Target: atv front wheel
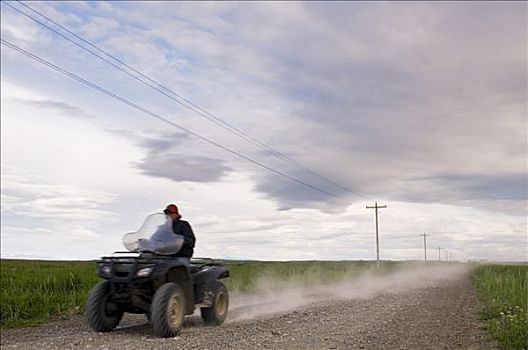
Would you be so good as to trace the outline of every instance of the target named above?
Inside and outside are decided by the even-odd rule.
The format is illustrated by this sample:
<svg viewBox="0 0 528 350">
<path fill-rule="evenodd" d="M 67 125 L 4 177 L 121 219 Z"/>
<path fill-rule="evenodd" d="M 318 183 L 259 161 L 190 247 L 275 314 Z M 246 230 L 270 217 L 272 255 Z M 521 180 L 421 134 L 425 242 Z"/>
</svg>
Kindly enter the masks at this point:
<svg viewBox="0 0 528 350">
<path fill-rule="evenodd" d="M 185 309 L 185 297 L 181 288 L 175 283 L 166 283 L 157 290 L 152 301 L 150 313 L 151 313 L 151 319 L 150 321 L 155 334 L 161 337 L 169 337 L 177 335 L 183 324 Z"/>
<path fill-rule="evenodd" d="M 123 311 L 119 310 L 115 304 L 110 302 L 110 294 L 111 290 L 109 281 L 100 281 L 89 293 L 86 308 L 86 313 L 88 322 L 93 329 L 99 332 L 108 332 L 114 329 L 119 323 L 123 315 Z"/>
<path fill-rule="evenodd" d="M 225 320 L 227 316 L 228 311 L 229 299 L 227 290 L 223 283 L 217 281 L 215 286 L 213 303 L 210 308 L 201 308 L 201 316 L 205 324 L 216 325 L 221 325 Z"/>
</svg>

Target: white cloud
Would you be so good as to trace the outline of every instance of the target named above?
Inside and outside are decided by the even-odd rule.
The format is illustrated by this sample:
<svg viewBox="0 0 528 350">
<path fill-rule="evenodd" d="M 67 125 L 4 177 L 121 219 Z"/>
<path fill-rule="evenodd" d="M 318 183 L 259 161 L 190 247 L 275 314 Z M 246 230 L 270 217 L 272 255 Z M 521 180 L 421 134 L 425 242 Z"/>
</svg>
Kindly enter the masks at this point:
<svg viewBox="0 0 528 350">
<path fill-rule="evenodd" d="M 82 189 L 74 186 L 61 184 L 57 185 L 45 184 L 36 176 L 26 175 L 22 170 L 6 165 L 2 167 L 2 202 L 8 205 L 4 209 L 19 215 L 39 217 L 55 217 L 75 219 L 96 219 L 107 216 L 113 216 L 112 212 L 97 209 L 100 205 L 111 203 L 115 199 L 115 195 L 100 191 Z"/>
</svg>

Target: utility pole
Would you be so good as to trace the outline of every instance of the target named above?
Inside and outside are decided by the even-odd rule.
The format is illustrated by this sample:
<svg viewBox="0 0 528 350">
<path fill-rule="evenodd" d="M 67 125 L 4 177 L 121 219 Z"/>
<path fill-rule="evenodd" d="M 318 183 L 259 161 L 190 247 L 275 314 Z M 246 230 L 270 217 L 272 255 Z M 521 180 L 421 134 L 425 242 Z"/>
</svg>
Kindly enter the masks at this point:
<svg viewBox="0 0 528 350">
<path fill-rule="evenodd" d="M 438 261 L 441 261 L 441 250 L 445 248 L 439 247 L 437 247 L 438 251 Z"/>
<path fill-rule="evenodd" d="M 423 236 L 424 240 L 424 260 L 426 263 L 427 259 L 427 254 L 426 237 L 431 235 L 425 233 L 418 236 Z"/>
<path fill-rule="evenodd" d="M 447 247 L 444 251 L 445 255 L 445 261 L 448 262 L 448 251 Z"/>
<path fill-rule="evenodd" d="M 387 206 L 386 205 L 378 206 L 377 202 L 375 202 L 375 206 L 366 206 L 367 209 L 375 209 L 375 214 L 376 234 L 376 249 L 377 263 L 377 267 L 381 266 L 380 265 L 379 254 L 379 237 L 378 218 L 378 209 L 383 208 L 387 208 Z"/>
</svg>

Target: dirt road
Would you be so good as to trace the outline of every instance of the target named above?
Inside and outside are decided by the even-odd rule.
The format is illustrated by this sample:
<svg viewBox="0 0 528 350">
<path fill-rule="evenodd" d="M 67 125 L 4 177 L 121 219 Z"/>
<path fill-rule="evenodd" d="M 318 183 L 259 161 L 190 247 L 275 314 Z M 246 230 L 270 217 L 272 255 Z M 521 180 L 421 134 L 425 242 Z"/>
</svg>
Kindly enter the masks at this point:
<svg viewBox="0 0 528 350">
<path fill-rule="evenodd" d="M 384 287 L 383 291 L 358 298 L 346 298 L 335 300 L 318 300 L 283 313 L 250 317 L 238 317 L 248 310 L 232 307 L 232 320 L 219 327 L 205 327 L 197 316 L 188 318 L 180 335 L 174 338 L 160 339 L 153 336 L 150 327 L 142 316 L 125 317 L 118 329 L 110 333 L 95 333 L 88 328 L 83 318 L 79 317 L 45 326 L 32 328 L 7 330 L 1 332 L 1 349 L 198 349 L 400 349 L 496 349 L 496 345 L 489 340 L 478 318 L 480 307 L 468 277 L 465 273 L 449 279 L 438 279 L 435 283 L 408 289 Z"/>
</svg>

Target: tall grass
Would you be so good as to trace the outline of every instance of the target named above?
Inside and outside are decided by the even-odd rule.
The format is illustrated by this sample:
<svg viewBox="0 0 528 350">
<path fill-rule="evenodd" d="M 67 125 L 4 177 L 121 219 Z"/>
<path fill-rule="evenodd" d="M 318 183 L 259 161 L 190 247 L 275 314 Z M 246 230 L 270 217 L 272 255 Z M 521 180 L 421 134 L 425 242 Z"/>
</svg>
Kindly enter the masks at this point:
<svg viewBox="0 0 528 350">
<path fill-rule="evenodd" d="M 55 318 L 83 313 L 88 291 L 100 280 L 96 275 L 96 262 L 40 261 L 16 260 L 1 260 L 0 269 L 0 324 L 1 328 L 27 326 L 47 322 Z M 232 262 L 227 262 L 232 276 L 224 281 L 231 292 L 250 292 L 262 286 L 258 283 L 268 283 L 272 288 L 284 283 L 317 284 L 352 276 L 373 268 L 374 264 L 367 262 L 335 262 L 313 261 L 287 262 Z M 394 268 L 399 264 L 386 262 L 381 270 L 385 272 Z"/>
<path fill-rule="evenodd" d="M 493 337 L 499 341 L 502 349 L 509 350 L 528 350 L 528 265 L 484 265 L 476 268 L 473 277 L 476 287 L 481 298 L 485 304 L 485 309 L 482 315 L 486 321 L 488 330 Z"/>
<path fill-rule="evenodd" d="M 83 311 L 83 306 L 90 288 L 97 283 L 98 278 L 95 274 L 95 262 L 66 262 L 2 260 L 0 267 L 1 276 L 0 283 L 0 321 L 2 327 L 22 326 L 42 323 L 57 315 L 69 315 Z"/>
</svg>

